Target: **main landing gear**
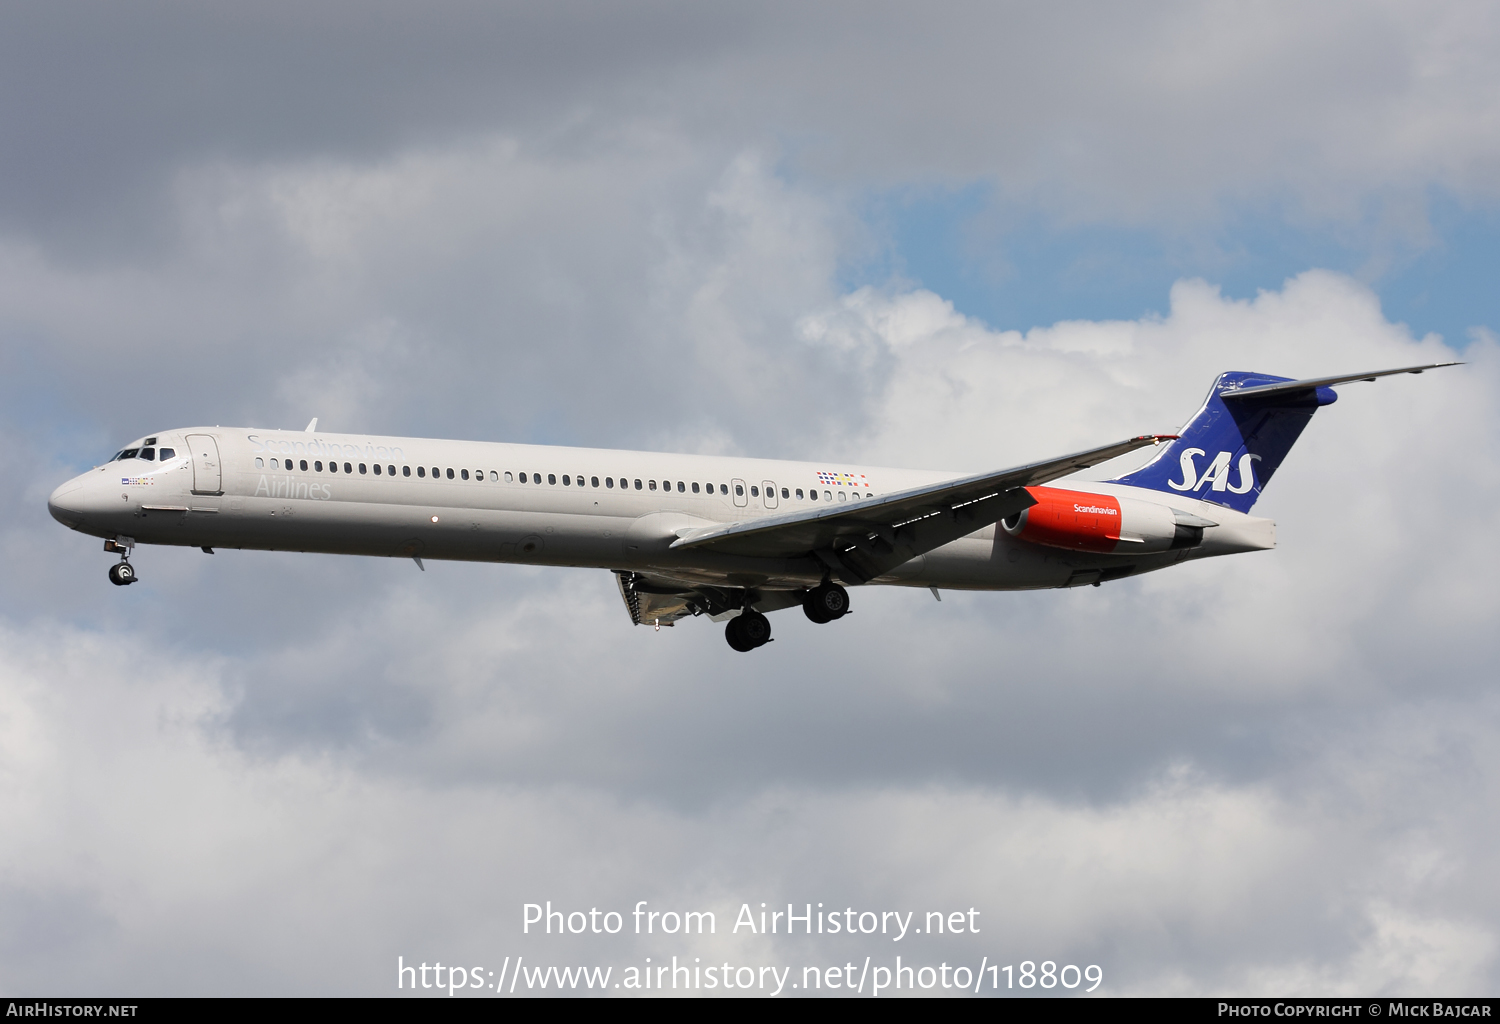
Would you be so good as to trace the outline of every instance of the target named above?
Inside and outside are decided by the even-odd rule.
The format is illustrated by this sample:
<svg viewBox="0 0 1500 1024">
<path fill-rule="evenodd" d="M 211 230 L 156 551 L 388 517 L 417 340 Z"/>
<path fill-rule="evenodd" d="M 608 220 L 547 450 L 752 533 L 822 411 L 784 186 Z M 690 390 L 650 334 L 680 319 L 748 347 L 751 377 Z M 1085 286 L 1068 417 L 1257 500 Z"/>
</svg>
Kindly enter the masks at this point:
<svg viewBox="0 0 1500 1024">
<path fill-rule="evenodd" d="M 740 652 L 748 652 L 771 641 L 771 626 L 766 616 L 752 609 L 747 609 L 741 614 L 729 620 L 726 627 L 726 640 L 733 649 Z"/>
<path fill-rule="evenodd" d="M 133 538 L 118 537 L 105 540 L 104 548 L 105 552 L 120 553 L 121 561 L 109 568 L 108 577 L 111 583 L 118 586 L 127 586 L 139 580 L 129 560 L 129 555 L 134 546 Z"/>
<path fill-rule="evenodd" d="M 849 597 L 847 591 L 836 583 L 827 580 L 819 586 L 809 589 L 803 597 L 802 606 L 805 614 L 811 621 L 821 624 L 840 618 L 849 612 Z M 725 630 L 726 641 L 735 651 L 748 652 L 771 641 L 771 626 L 765 615 L 747 607 L 741 614 L 729 620 Z"/>
<path fill-rule="evenodd" d="M 803 601 L 803 610 L 809 620 L 820 625 L 842 617 L 849 612 L 849 596 L 844 588 L 832 582 L 825 582 L 807 591 Z"/>
</svg>

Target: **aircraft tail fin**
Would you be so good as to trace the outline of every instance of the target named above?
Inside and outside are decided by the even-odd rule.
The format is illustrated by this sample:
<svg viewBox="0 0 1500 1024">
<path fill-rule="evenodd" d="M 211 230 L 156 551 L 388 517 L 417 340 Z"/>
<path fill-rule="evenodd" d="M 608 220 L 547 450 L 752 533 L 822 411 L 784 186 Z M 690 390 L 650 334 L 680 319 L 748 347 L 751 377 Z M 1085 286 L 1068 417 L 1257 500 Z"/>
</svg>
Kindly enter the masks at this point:
<svg viewBox="0 0 1500 1024">
<path fill-rule="evenodd" d="M 1136 471 L 1114 478 L 1113 482 L 1208 500 L 1241 512 L 1249 511 L 1317 409 L 1338 400 L 1332 386 L 1400 373 L 1415 373 L 1456 363 L 1444 363 L 1348 375 L 1299 380 L 1242 371 L 1224 372 L 1216 379 L 1202 407 L 1182 429 L 1179 438 L 1167 444 L 1153 460 Z"/>
</svg>

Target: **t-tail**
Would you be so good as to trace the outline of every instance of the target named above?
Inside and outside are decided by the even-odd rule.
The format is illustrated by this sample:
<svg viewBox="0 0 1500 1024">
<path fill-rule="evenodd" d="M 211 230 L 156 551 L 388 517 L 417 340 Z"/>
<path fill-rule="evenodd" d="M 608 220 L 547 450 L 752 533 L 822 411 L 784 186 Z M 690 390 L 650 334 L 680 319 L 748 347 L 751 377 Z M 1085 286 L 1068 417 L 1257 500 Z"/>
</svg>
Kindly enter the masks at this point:
<svg viewBox="0 0 1500 1024">
<path fill-rule="evenodd" d="M 1115 478 L 1112 482 L 1207 500 L 1244 513 L 1250 510 L 1318 408 L 1337 401 L 1334 385 L 1401 373 L 1416 373 L 1457 363 L 1442 363 L 1339 376 L 1299 380 L 1237 370 L 1222 373 L 1215 381 L 1202 407 L 1150 463 L 1132 472 Z"/>
</svg>

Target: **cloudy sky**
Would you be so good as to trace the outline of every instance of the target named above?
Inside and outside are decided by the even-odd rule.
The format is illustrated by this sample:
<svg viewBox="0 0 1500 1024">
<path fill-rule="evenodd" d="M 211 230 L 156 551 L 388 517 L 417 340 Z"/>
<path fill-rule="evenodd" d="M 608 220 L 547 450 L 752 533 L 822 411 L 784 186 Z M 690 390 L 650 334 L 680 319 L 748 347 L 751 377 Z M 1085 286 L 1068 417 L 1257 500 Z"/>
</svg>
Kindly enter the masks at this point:
<svg viewBox="0 0 1500 1024">
<path fill-rule="evenodd" d="M 1500 8 L 1472 2 L 1199 5 L 288 3 L 7 5 L 0 14 L 0 459 L 11 484 L 0 498 L 0 994 L 390 994 L 398 959 L 502 972 L 503 964 L 645 966 L 645 958 L 782 967 L 905 964 L 1099 964 L 1108 994 L 1493 994 L 1500 985 L 1500 697 L 1496 693 L 1500 480 Z M 108 586 L 108 555 L 47 517 L 45 495 L 137 435 L 200 422 L 335 430 L 990 469 L 1181 424 L 1223 368 L 1309 376 L 1456 359 L 1466 367 L 1351 387 L 1316 419 L 1256 510 L 1278 521 L 1279 548 L 1074 592 L 987 594 L 857 591 L 853 617 L 823 628 L 781 612 L 774 645 L 740 657 L 707 622 L 654 632 L 631 626 L 608 572 L 254 553 L 141 549 L 138 587 Z M 978 911 L 979 935 L 765 936 L 729 930 L 742 903 L 878 912 Z M 523 905 L 626 913 L 619 936 L 522 935 Z M 628 911 L 643 899 L 651 909 L 715 911 L 715 936 L 633 935 Z"/>
</svg>

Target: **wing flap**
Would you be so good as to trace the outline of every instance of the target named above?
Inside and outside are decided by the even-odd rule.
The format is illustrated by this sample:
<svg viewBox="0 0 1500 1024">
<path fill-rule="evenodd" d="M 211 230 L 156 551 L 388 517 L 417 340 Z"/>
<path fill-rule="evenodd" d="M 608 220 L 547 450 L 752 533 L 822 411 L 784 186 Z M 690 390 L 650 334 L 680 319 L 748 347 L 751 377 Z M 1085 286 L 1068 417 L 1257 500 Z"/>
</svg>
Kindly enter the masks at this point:
<svg viewBox="0 0 1500 1024">
<path fill-rule="evenodd" d="M 616 576 L 622 598 L 634 625 L 672 625 L 679 619 L 700 613 L 703 609 L 697 606 L 708 604 L 693 589 L 655 584 L 641 574 L 617 571 Z"/>
</svg>

